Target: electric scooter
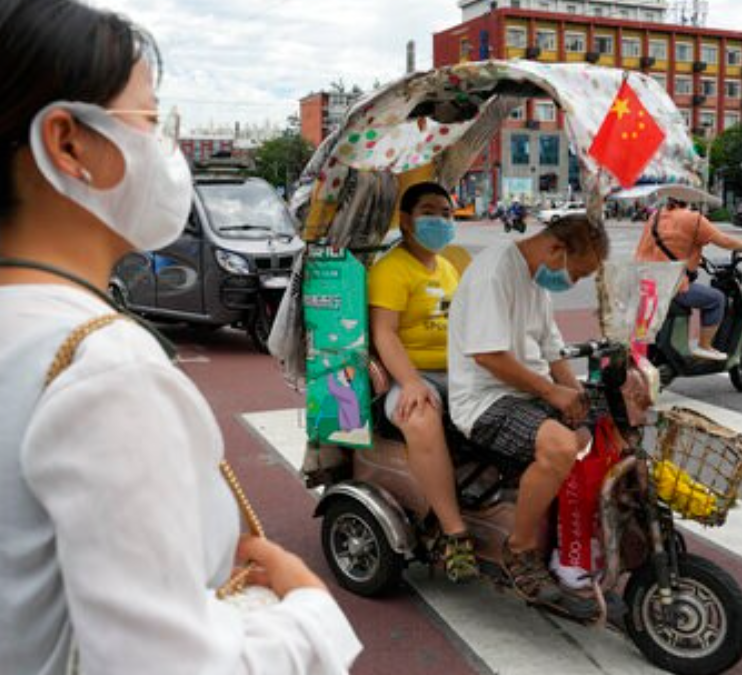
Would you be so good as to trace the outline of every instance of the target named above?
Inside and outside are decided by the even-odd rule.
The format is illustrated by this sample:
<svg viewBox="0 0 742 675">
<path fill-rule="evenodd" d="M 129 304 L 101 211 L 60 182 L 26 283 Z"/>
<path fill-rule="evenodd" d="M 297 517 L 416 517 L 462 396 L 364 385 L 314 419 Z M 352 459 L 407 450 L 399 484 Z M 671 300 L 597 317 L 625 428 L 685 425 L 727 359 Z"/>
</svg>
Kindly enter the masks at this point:
<svg viewBox="0 0 742 675">
<path fill-rule="evenodd" d="M 650 361 L 659 369 L 661 385 L 666 388 L 676 377 L 691 377 L 728 372 L 733 386 L 742 393 L 742 251 L 734 251 L 728 263 L 713 262 L 706 258 L 702 259 L 701 266 L 709 274 L 711 286 L 723 292 L 727 300 L 723 320 L 713 342 L 713 347 L 729 355 L 726 361 L 714 361 L 696 358 L 692 354 L 689 346 L 691 311 L 673 302 L 663 325 L 649 351 Z"/>
</svg>

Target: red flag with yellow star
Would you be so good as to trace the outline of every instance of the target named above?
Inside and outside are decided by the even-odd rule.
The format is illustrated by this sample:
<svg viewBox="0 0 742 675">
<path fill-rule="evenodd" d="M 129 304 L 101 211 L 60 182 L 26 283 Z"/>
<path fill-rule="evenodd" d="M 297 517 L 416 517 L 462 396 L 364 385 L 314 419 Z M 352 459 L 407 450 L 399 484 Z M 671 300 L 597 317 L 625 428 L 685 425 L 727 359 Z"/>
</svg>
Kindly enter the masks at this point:
<svg viewBox="0 0 742 675">
<path fill-rule="evenodd" d="M 665 139 L 665 134 L 642 104 L 634 90 L 625 79 L 589 150 L 589 154 L 602 166 L 611 172 L 623 187 L 628 188 L 634 185 Z"/>
</svg>

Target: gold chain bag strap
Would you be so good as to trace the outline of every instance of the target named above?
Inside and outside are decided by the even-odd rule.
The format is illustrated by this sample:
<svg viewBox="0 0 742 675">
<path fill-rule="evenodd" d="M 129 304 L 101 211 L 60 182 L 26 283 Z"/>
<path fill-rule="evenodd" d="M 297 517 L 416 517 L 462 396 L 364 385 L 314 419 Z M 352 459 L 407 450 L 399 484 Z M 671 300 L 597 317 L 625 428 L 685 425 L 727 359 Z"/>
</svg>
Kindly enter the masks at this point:
<svg viewBox="0 0 742 675">
<path fill-rule="evenodd" d="M 280 600 L 270 589 L 249 584 L 249 575 L 253 568 L 253 564 L 249 563 L 244 567 L 236 571 L 229 580 L 216 591 L 217 597 L 237 608 L 240 612 L 249 613 L 256 609 L 275 604 Z M 57 351 L 45 378 L 44 387 L 48 387 L 62 372 L 72 364 L 79 345 L 91 334 L 119 320 L 131 321 L 126 315 L 114 313 L 94 318 L 74 329 Z M 233 469 L 226 460 L 221 460 L 220 470 L 236 500 L 249 531 L 254 536 L 265 537 L 264 530 L 252 506 L 246 496 Z M 79 654 L 74 644 L 67 671 L 69 675 L 79 675 Z"/>
</svg>

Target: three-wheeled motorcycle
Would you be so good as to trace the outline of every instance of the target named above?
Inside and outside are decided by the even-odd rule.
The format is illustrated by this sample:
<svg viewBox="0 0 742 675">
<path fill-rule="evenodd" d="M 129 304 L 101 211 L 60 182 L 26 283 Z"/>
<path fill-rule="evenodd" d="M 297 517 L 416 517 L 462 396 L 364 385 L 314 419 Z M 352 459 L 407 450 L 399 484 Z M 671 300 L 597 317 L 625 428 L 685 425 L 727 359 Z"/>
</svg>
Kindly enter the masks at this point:
<svg viewBox="0 0 742 675">
<path fill-rule="evenodd" d="M 602 197 L 615 187 L 613 177 L 596 164 L 588 150 L 620 86 L 628 78 L 649 113 L 666 133 L 665 141 L 644 172 L 645 179 L 700 185 L 700 165 L 676 107 L 651 77 L 587 65 L 487 61 L 409 75 L 361 100 L 349 113 L 343 125 L 318 150 L 306 170 L 293 204 L 308 246 L 280 308 L 269 344 L 290 378 L 307 386 L 307 448 L 303 470 L 308 485 L 325 488 L 315 514 L 323 519 L 321 546 L 338 583 L 364 597 L 381 595 L 395 585 L 407 565 L 436 563 L 432 545 L 438 527 L 410 472 L 402 438 L 373 412 L 383 396 L 387 380 L 369 345 L 364 270 L 383 249 L 383 240 L 394 223 L 397 198 L 412 183 L 433 178 L 451 189 L 524 97 L 552 98 L 564 114 L 566 131 L 579 159 L 589 215 L 598 226 L 603 214 Z M 742 480 L 742 442 L 738 435 L 693 412 L 675 409 L 661 416 L 657 425 L 644 428 L 658 385 L 656 374 L 635 345 L 653 339 L 662 322 L 681 273 L 679 264 L 606 265 L 598 282 L 602 338 L 565 348 L 564 358 L 589 358 L 589 376 L 585 386 L 608 400 L 608 421 L 616 460 L 601 484 L 595 533 L 602 564 L 596 567 L 585 589 L 567 592 L 548 610 L 587 624 L 613 624 L 626 632 L 650 662 L 672 672 L 687 675 L 710 675 L 724 671 L 742 659 L 742 592 L 734 578 L 714 563 L 690 552 L 674 523 L 675 514 L 710 525 L 722 525 Z M 459 497 L 467 524 L 475 535 L 483 572 L 499 585 L 509 585 L 500 567 L 502 546 L 512 527 L 519 476 L 516 468 L 494 461 L 447 423 L 448 442 L 455 459 Z M 542 551 L 547 560 L 556 547 L 551 521 L 543 524 Z M 656 309 L 638 326 L 646 289 L 651 288 Z M 455 249 L 447 254 L 463 269 L 467 255 Z"/>
</svg>

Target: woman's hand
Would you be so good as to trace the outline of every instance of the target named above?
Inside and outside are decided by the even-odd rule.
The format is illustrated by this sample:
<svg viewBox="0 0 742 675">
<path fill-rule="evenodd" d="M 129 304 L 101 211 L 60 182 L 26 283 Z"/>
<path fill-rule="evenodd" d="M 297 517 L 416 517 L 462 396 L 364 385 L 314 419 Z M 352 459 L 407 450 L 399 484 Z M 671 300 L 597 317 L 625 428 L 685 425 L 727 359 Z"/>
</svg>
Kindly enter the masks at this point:
<svg viewBox="0 0 742 675">
<path fill-rule="evenodd" d="M 314 588 L 327 591 L 327 587 L 317 575 L 313 573 L 299 557 L 287 551 L 280 546 L 264 538 L 250 535 L 243 535 L 240 539 L 237 552 L 237 565 L 244 565 L 251 562 L 254 566 L 248 577 L 249 583 L 260 585 L 272 589 L 281 599 L 290 592 L 302 588 Z"/>
<path fill-rule="evenodd" d="M 433 405 L 436 409 L 440 409 L 441 405 L 440 401 L 431 389 L 420 379 L 418 379 L 402 386 L 395 414 L 398 421 L 403 423 L 407 421 L 417 407 L 421 408 L 427 403 Z"/>
</svg>

